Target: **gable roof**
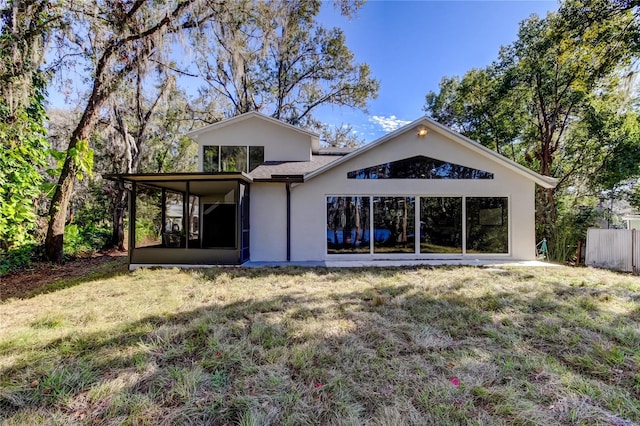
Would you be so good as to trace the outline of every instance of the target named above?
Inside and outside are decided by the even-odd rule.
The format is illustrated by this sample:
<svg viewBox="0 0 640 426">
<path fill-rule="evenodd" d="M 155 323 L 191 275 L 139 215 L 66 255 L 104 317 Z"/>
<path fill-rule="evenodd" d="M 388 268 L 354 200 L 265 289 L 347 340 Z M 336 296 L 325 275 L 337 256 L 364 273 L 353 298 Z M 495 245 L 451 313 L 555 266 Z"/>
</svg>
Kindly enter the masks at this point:
<svg viewBox="0 0 640 426">
<path fill-rule="evenodd" d="M 460 144 L 473 151 L 507 168 L 512 171 L 529 179 L 541 186 L 548 189 L 555 188 L 558 182 L 556 178 L 541 175 L 527 168 L 468 138 L 428 117 L 424 116 L 368 144 L 363 146 L 355 151 L 305 175 L 305 181 L 313 178 L 372 149 L 409 131 L 413 131 L 418 126 L 423 125 L 449 137 L 449 139 Z"/>
<path fill-rule="evenodd" d="M 187 132 L 186 135 L 190 137 L 196 137 L 203 133 L 206 133 L 212 130 L 221 128 L 253 118 L 257 118 L 272 124 L 274 124 L 287 129 L 296 131 L 307 136 L 314 138 L 319 138 L 319 135 L 301 128 L 263 114 L 256 111 L 251 111 L 235 116 L 234 116 L 206 126 Z"/>
</svg>

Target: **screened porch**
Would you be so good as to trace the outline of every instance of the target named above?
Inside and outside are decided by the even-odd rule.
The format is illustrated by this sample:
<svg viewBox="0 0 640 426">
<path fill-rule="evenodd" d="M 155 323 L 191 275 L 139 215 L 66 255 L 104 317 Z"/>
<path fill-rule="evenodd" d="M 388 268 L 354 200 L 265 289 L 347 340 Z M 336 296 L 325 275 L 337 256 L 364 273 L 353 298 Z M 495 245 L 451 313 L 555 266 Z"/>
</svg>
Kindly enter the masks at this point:
<svg viewBox="0 0 640 426">
<path fill-rule="evenodd" d="M 249 186 L 252 179 L 244 173 L 192 173 L 188 174 L 158 174 L 112 175 L 106 177 L 123 182 L 130 190 L 129 213 L 129 260 L 131 265 L 218 265 L 241 264 L 249 259 Z"/>
</svg>

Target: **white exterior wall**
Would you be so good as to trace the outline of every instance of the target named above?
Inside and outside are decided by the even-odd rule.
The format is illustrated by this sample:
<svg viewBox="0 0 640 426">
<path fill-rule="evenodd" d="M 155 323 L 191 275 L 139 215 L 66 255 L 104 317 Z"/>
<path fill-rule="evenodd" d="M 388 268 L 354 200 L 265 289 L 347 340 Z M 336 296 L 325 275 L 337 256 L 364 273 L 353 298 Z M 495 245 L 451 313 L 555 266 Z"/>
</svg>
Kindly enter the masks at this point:
<svg viewBox="0 0 640 426">
<path fill-rule="evenodd" d="M 250 191 L 250 257 L 252 261 L 286 261 L 286 192 L 284 183 L 252 183 Z"/>
<path fill-rule="evenodd" d="M 535 259 L 535 186 L 534 182 L 515 172 L 430 129 L 428 135 L 419 138 L 415 132 L 408 131 L 382 144 L 303 183 L 293 187 L 291 193 L 292 261 L 339 259 L 442 258 L 446 256 L 434 254 L 371 255 L 367 254 L 327 255 L 326 242 L 326 195 L 396 196 L 464 196 L 509 197 L 509 254 L 468 254 L 467 258 L 485 258 L 531 260 Z M 395 180 L 371 180 L 347 179 L 347 172 L 411 157 L 421 155 L 494 173 L 494 179 L 480 180 L 423 180 L 417 179 Z"/>
<path fill-rule="evenodd" d="M 289 128 L 256 117 L 246 119 L 238 123 L 227 125 L 196 136 L 194 139 L 199 145 L 198 151 L 199 157 L 198 169 L 203 172 L 203 146 L 210 145 L 215 146 L 219 145 L 226 146 L 264 146 L 264 161 L 311 161 L 312 138 L 308 135 Z"/>
</svg>

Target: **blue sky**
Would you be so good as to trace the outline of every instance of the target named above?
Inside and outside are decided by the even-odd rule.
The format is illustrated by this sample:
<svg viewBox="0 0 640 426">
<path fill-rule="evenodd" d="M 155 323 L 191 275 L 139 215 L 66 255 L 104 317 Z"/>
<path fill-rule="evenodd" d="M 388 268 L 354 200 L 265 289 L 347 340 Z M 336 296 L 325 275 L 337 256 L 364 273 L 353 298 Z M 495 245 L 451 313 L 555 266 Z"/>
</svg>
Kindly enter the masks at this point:
<svg viewBox="0 0 640 426">
<path fill-rule="evenodd" d="M 519 23 L 534 13 L 542 16 L 558 7 L 557 0 L 517 1 L 492 1 L 470 0 L 463 1 L 431 0 L 412 1 L 368 0 L 359 11 L 357 17 L 350 20 L 342 16 L 333 6 L 333 0 L 325 0 L 318 20 L 327 27 L 339 27 L 345 32 L 347 46 L 354 52 L 356 62 L 366 62 L 370 66 L 373 76 L 381 82 L 378 98 L 370 102 L 367 113 L 346 108 L 326 107 L 316 110 L 315 116 L 325 123 L 335 126 L 349 124 L 365 142 L 370 142 L 406 123 L 415 120 L 424 114 L 425 95 L 431 90 L 437 91 L 439 83 L 444 76 L 461 75 L 473 68 L 483 68 L 497 58 L 500 47 L 516 40 Z M 52 107 L 62 107 L 65 102 L 59 87 L 51 86 L 49 102 Z M 77 75 L 68 75 L 74 82 L 82 88 Z M 71 101 L 77 96 L 72 94 Z"/>
<path fill-rule="evenodd" d="M 328 1 L 323 5 L 320 20 L 325 26 L 342 28 L 345 34 L 347 46 L 354 52 L 356 61 L 368 63 L 374 76 L 381 82 L 378 98 L 370 102 L 368 114 L 344 108 L 324 107 L 315 114 L 322 121 L 335 126 L 350 124 L 365 141 L 369 142 L 407 122 L 413 121 L 424 114 L 425 95 L 431 90 L 437 91 L 439 83 L 444 76 L 461 75 L 473 68 L 482 68 L 497 58 L 500 47 L 516 40 L 519 23 L 534 13 L 543 16 L 549 11 L 557 10 L 557 1 L 374 1 L 369 0 L 360 10 L 356 18 L 349 20 L 341 16 L 333 7 L 333 1 Z"/>
</svg>

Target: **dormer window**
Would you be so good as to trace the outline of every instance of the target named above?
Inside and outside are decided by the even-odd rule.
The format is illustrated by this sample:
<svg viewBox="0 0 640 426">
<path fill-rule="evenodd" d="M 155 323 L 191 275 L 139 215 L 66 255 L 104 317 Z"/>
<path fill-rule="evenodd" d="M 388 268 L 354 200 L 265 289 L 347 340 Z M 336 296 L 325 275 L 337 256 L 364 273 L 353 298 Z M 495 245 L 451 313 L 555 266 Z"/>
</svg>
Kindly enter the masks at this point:
<svg viewBox="0 0 640 426">
<path fill-rule="evenodd" d="M 264 146 L 213 146 L 209 145 L 203 147 L 203 172 L 250 172 L 260 165 L 264 162 Z"/>
</svg>

